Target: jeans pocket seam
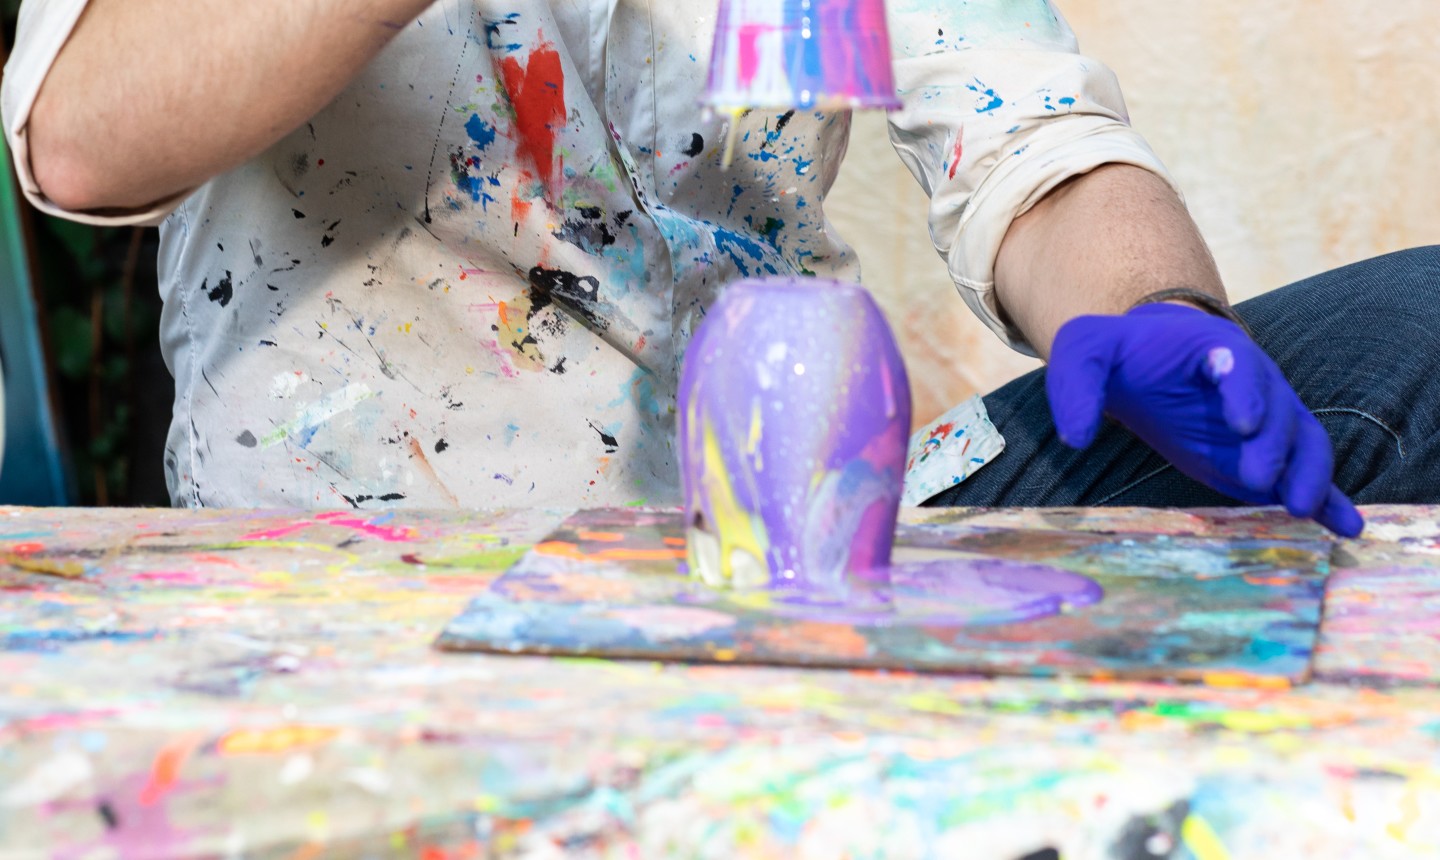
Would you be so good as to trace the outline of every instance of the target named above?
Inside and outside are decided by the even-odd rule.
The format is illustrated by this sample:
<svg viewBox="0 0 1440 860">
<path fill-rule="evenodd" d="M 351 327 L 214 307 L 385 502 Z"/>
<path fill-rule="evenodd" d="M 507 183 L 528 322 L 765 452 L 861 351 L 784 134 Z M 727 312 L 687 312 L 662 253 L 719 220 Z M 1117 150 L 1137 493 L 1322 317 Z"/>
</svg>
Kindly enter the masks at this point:
<svg viewBox="0 0 1440 860">
<path fill-rule="evenodd" d="M 1095 506 L 1105 506 L 1118 497 L 1170 469 L 1174 468 L 1172 464 L 1167 463 L 1144 475 L 1096 502 Z"/>
<path fill-rule="evenodd" d="M 1340 407 L 1334 407 L 1313 410 L 1313 414 L 1317 416 L 1326 415 L 1348 415 L 1368 421 L 1379 427 L 1394 438 L 1400 460 L 1404 460 L 1406 456 L 1405 448 L 1401 434 L 1395 430 L 1375 415 L 1360 409 Z"/>
</svg>

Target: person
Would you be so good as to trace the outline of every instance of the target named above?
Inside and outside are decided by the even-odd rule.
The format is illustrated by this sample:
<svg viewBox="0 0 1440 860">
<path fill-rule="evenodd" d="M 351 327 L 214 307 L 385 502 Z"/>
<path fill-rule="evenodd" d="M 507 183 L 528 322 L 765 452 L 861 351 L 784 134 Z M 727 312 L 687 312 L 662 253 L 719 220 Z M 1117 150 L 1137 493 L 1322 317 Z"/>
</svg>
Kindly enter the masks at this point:
<svg viewBox="0 0 1440 860">
<path fill-rule="evenodd" d="M 342 507 L 669 504 L 678 499 L 673 440 L 676 378 L 688 338 L 723 285 L 743 277 L 799 274 L 856 282 L 859 261 L 824 218 L 823 202 L 845 152 L 850 118 L 844 111 L 753 111 L 738 118 L 735 165 L 720 169 L 729 121 L 700 111 L 715 4 L 608 0 L 327 0 L 233 4 L 209 0 L 25 0 L 0 102 L 23 190 L 40 209 L 89 223 L 161 225 L 162 346 L 178 388 L 164 466 L 175 505 Z M 890 117 L 895 149 L 931 196 L 931 231 L 963 298 L 1005 342 L 1049 359 L 1049 374 L 1022 378 L 986 400 L 1010 450 L 936 501 L 945 504 L 1276 503 L 1351 535 L 1362 521 L 1332 477 L 1332 447 L 1308 402 L 1341 444 L 1341 485 L 1364 501 L 1417 501 L 1436 493 L 1425 474 L 1432 415 L 1393 415 L 1424 375 L 1398 373 L 1394 350 L 1433 341 L 1425 315 L 1394 331 L 1389 299 L 1434 286 L 1436 254 L 1423 251 L 1268 295 L 1242 310 L 1255 339 L 1240 329 L 1213 261 L 1167 170 L 1131 127 L 1114 74 L 1079 52 L 1071 29 L 1050 2 L 901 3 L 889 16 L 904 107 Z"/>
</svg>

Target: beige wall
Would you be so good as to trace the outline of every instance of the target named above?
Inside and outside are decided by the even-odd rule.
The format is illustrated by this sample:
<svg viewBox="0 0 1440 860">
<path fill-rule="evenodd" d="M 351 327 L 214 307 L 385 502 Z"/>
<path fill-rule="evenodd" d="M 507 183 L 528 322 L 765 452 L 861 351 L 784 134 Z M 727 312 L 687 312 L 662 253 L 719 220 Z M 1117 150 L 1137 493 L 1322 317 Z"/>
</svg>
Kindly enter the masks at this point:
<svg viewBox="0 0 1440 860">
<path fill-rule="evenodd" d="M 1186 188 L 1187 201 L 1218 259 L 1233 296 L 1241 299 L 1323 270 L 1400 248 L 1440 242 L 1440 1 L 1394 0 L 1364 4 L 1329 0 L 1059 0 L 1086 53 L 1114 67 L 1125 88 L 1134 123 Z M 868 283 L 881 299 L 905 345 L 917 399 L 916 419 L 924 422 L 972 392 L 988 390 L 1034 364 L 1013 355 L 972 319 L 949 283 L 925 231 L 923 195 L 889 148 L 880 115 L 859 116 L 849 159 L 830 207 L 831 217 L 859 251 Z"/>
</svg>

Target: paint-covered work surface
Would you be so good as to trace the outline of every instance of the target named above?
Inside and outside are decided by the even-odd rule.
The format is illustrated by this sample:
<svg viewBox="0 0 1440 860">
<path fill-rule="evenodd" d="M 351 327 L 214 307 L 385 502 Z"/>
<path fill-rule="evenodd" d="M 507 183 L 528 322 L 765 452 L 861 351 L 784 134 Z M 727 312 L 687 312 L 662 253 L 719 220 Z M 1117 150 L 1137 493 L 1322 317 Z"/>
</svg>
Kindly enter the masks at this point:
<svg viewBox="0 0 1440 860">
<path fill-rule="evenodd" d="M 1251 686 L 1308 680 L 1333 544 L 1323 537 L 1200 536 L 969 524 L 974 512 L 937 512 L 901 530 L 893 563 L 878 574 L 868 568 L 832 589 L 791 582 L 762 589 L 714 588 L 686 572 L 684 513 L 623 509 L 580 511 L 547 536 L 448 625 L 438 644 L 448 650 L 820 667 L 1143 680 L 1188 680 Z"/>
<path fill-rule="evenodd" d="M 430 647 L 440 629 L 570 512 L 335 514 L 0 509 L 0 857 L 323 856 L 529 857 L 1063 857 L 1068 858 L 1433 857 L 1440 845 L 1440 620 L 1440 508 L 1371 508 L 1369 538 L 1337 548 L 1311 683 L 1244 687 L 1009 679 L 445 654 Z M 980 528 L 1283 538 L 1307 538 L 1274 513 L 994 512 L 907 514 L 910 529 Z"/>
</svg>

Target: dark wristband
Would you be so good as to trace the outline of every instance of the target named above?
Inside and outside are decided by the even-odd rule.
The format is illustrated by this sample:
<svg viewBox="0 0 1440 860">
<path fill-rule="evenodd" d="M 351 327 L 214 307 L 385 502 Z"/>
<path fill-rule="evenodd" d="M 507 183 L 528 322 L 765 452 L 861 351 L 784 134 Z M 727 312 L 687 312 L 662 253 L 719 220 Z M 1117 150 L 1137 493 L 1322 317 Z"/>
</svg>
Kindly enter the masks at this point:
<svg viewBox="0 0 1440 860">
<path fill-rule="evenodd" d="M 1131 305 L 1131 310 L 1143 305 L 1161 303 L 1179 300 L 1191 303 L 1210 314 L 1227 319 L 1239 327 L 1253 340 L 1253 334 L 1244 319 L 1225 301 L 1202 291 L 1189 288 L 1169 288 L 1145 295 Z"/>
</svg>

